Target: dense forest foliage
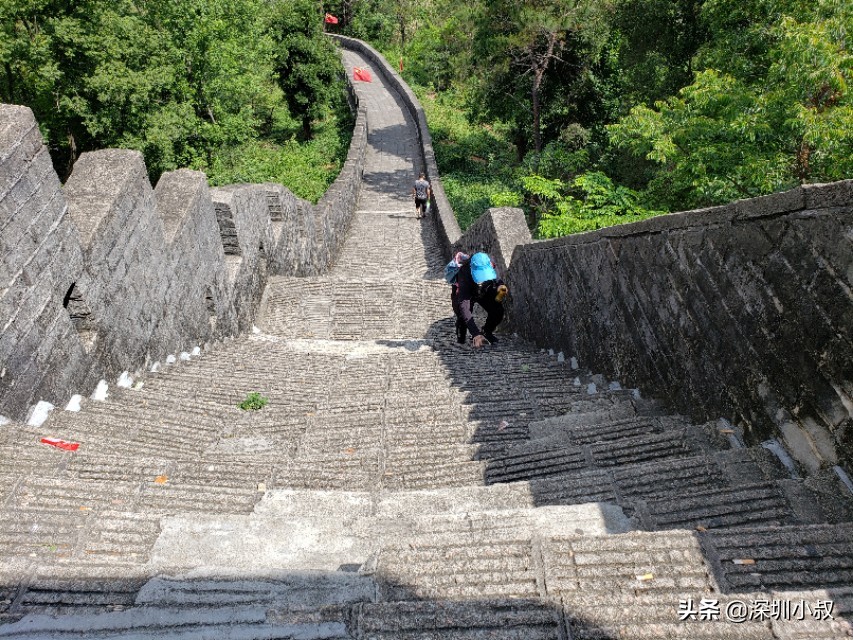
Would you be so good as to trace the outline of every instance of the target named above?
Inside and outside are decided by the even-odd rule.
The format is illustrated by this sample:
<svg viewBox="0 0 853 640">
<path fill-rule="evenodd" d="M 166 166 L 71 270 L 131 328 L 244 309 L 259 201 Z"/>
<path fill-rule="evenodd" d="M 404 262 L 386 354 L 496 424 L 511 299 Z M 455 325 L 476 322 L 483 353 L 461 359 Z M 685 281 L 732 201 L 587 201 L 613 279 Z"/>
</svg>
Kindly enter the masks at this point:
<svg viewBox="0 0 853 640">
<path fill-rule="evenodd" d="M 75 158 L 87 150 L 112 146 L 142 150 L 154 181 L 163 171 L 186 166 L 206 170 L 212 183 L 280 181 L 302 197 L 316 200 L 335 176 L 347 151 L 351 126 L 337 51 L 323 32 L 326 11 L 340 20 L 327 28 L 370 41 L 402 69 L 426 108 L 443 180 L 463 228 L 490 206 L 523 205 L 533 228 L 546 237 L 783 190 L 799 184 L 853 177 L 853 107 L 851 97 L 853 11 L 848 0 L 468 0 L 163 0 L 0 0 L 0 100 L 33 107 L 61 177 L 67 176 Z"/>
<path fill-rule="evenodd" d="M 153 181 L 165 170 L 188 166 L 206 171 L 212 183 L 280 181 L 299 195 L 316 201 L 337 174 L 348 149 L 352 125 L 346 99 L 343 69 L 337 50 L 324 34 L 321 7 L 313 0 L 180 0 L 0 0 L 0 100 L 33 108 L 60 176 L 66 177 L 80 152 L 107 147 L 135 148 L 143 152 Z"/>
<path fill-rule="evenodd" d="M 340 17 L 340 31 L 369 40 L 395 64 L 402 62 L 406 79 L 417 89 L 427 111 L 443 181 L 464 228 L 489 205 L 523 205 L 539 235 L 549 237 L 678 210 L 711 205 L 787 189 L 797 185 L 853 177 L 853 104 L 851 100 L 853 13 L 849 0 L 472 0 L 462 3 L 445 0 L 328 0 L 324 8 Z"/>
</svg>

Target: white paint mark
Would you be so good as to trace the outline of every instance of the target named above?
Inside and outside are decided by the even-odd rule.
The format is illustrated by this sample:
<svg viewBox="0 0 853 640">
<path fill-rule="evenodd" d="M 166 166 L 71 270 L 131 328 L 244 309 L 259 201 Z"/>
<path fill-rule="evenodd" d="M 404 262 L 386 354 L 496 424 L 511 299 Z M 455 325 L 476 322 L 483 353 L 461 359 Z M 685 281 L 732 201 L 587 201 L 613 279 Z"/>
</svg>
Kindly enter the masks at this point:
<svg viewBox="0 0 853 640">
<path fill-rule="evenodd" d="M 549 349 L 548 351 L 548 355 L 550 356 L 554 356 L 555 354 L 554 350 L 553 349 Z"/>
<path fill-rule="evenodd" d="M 2 426 L 11 423 L 10 419 L 4 416 L 0 415 L 0 426 Z"/>
<path fill-rule="evenodd" d="M 108 384 L 105 380 L 101 380 L 98 384 L 96 388 L 91 397 L 93 400 L 100 401 L 105 401 L 108 396 Z"/>
<path fill-rule="evenodd" d="M 721 430 L 727 433 L 727 437 L 731 447 L 734 449 L 742 449 L 747 448 L 740 437 L 737 430 L 728 420 L 722 418 L 718 420 L 718 424 Z"/>
<path fill-rule="evenodd" d="M 559 352 L 557 355 L 557 359 L 558 363 L 562 363 L 565 362 L 565 357 L 563 352 Z"/>
<path fill-rule="evenodd" d="M 780 461 L 787 470 L 792 479 L 800 479 L 801 477 L 797 471 L 795 463 L 782 444 L 777 439 L 773 438 L 761 443 L 762 447 L 772 452 Z"/>
<path fill-rule="evenodd" d="M 201 347 L 199 346 L 195 346 L 191 353 L 192 356 L 199 356 L 201 353 Z"/>
<path fill-rule="evenodd" d="M 158 372 L 161 366 L 159 361 L 153 364 L 150 370 L 150 371 L 154 373 Z"/>
<path fill-rule="evenodd" d="M 41 426 L 47 419 L 50 412 L 56 407 L 52 404 L 45 401 L 40 401 L 35 405 L 33 406 L 29 415 L 27 422 L 28 426 Z"/>
<path fill-rule="evenodd" d="M 133 379 L 130 375 L 128 371 L 122 373 L 117 382 L 117 386 L 121 388 L 130 388 L 133 383 Z"/>
<path fill-rule="evenodd" d="M 579 367 L 578 361 L 576 357 L 572 356 L 570 360 L 570 365 L 572 370 L 577 370 Z"/>
<path fill-rule="evenodd" d="M 638 400 L 640 400 L 642 396 L 640 391 L 637 387 L 631 391 L 631 395 L 633 399 Z"/>
<path fill-rule="evenodd" d="M 179 359 L 182 361 L 188 361 L 192 358 L 188 352 L 181 352 L 179 355 Z"/>
<path fill-rule="evenodd" d="M 597 387 L 595 383 L 589 383 L 587 387 L 587 394 L 592 395 L 596 394 L 597 392 Z"/>
<path fill-rule="evenodd" d="M 260 334 L 261 332 L 261 331 L 257 326 L 253 325 L 252 328 L 252 333 L 255 334 Z"/>
<path fill-rule="evenodd" d="M 844 471 L 839 465 L 832 466 L 833 470 L 842 482 L 850 492 L 853 495 L 853 481 L 845 471 Z"/>
<path fill-rule="evenodd" d="M 167 364 L 174 364 L 177 360 L 175 354 L 171 354 L 167 356 L 166 361 Z"/>
<path fill-rule="evenodd" d="M 578 387 L 581 386 L 581 381 L 579 377 L 576 377 L 573 381 L 574 386 Z"/>
<path fill-rule="evenodd" d="M 144 384 L 144 382 L 142 381 L 140 381 L 136 383 L 133 388 L 136 390 L 139 390 L 143 388 Z"/>
<path fill-rule="evenodd" d="M 79 412 L 81 409 L 82 396 L 79 394 L 74 394 L 71 398 L 65 408 L 66 411 Z"/>
<path fill-rule="evenodd" d="M 608 386 L 609 390 L 614 391 L 618 391 L 622 389 L 621 384 L 617 381 L 611 381 Z"/>
</svg>

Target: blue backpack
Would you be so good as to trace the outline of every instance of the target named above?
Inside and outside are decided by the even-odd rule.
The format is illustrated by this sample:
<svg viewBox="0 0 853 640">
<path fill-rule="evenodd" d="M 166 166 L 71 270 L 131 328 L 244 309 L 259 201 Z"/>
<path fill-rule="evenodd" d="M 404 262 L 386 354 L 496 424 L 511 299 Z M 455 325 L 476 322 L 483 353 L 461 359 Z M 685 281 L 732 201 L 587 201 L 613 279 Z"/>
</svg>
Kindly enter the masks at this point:
<svg viewBox="0 0 853 640">
<path fill-rule="evenodd" d="M 453 285 L 456 281 L 459 271 L 461 267 L 455 260 L 451 260 L 446 266 L 444 272 L 444 279 L 448 284 Z"/>
</svg>

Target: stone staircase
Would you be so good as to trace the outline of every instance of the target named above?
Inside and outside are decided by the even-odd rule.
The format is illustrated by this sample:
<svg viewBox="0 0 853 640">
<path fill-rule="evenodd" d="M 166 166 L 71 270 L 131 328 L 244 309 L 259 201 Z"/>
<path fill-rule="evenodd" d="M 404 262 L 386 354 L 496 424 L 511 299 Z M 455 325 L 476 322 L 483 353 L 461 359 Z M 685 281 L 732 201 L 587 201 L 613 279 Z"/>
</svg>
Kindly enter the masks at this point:
<svg viewBox="0 0 853 640">
<path fill-rule="evenodd" d="M 323 277 L 270 279 L 255 330 L 138 377 L 129 388 L 111 387 L 105 401 L 85 400 L 80 412 L 55 410 L 41 426 L 7 423 L 0 432 L 0 638 L 453 639 L 839 639 L 853 636 L 853 498 L 832 474 L 795 478 L 768 448 L 744 446 L 725 421 L 700 425 L 509 334 L 480 352 L 455 343 L 448 291 L 440 276 L 444 261 L 431 220 L 417 221 L 407 198 L 417 143 L 408 116 L 374 73 L 375 82 L 359 89 L 370 110 L 371 135 L 361 203 L 336 266 Z M 236 406 L 252 391 L 270 399 L 261 411 L 243 412 Z M 74 453 L 38 443 L 46 435 L 82 444 Z M 344 53 L 347 66 L 370 66 L 353 52 Z"/>
</svg>

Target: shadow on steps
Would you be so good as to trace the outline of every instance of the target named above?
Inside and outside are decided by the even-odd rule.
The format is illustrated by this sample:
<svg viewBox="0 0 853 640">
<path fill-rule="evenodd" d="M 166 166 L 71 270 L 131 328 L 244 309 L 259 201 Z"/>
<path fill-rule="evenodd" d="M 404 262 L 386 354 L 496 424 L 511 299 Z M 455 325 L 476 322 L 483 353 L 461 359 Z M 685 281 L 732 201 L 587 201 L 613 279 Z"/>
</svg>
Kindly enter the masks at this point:
<svg viewBox="0 0 853 640">
<path fill-rule="evenodd" d="M 792 479 L 778 460 L 763 448 L 735 448 L 717 423 L 697 425 L 600 379 L 509 335 L 499 335 L 499 344 L 479 350 L 456 344 L 452 317 L 433 324 L 427 334 L 438 353 L 454 387 L 464 395 L 469 423 L 469 443 L 478 447 L 474 457 L 485 462 L 484 483 L 526 482 L 534 506 L 603 502 L 618 505 L 645 531 L 683 530 L 695 533 L 716 589 L 723 592 L 835 589 L 853 587 L 853 505 L 837 481 L 820 486 Z"/>
<path fill-rule="evenodd" d="M 578 592 L 566 579 L 551 579 L 559 588 L 546 595 L 537 583 L 505 585 L 501 595 L 494 584 L 471 585 L 462 593 L 453 574 L 433 575 L 433 597 L 426 596 L 423 588 L 375 575 L 342 571 L 283 573 L 261 577 L 176 579 L 156 577 L 133 593 L 124 582 L 86 578 L 50 585 L 0 585 L 0 595 L 13 595 L 14 601 L 0 615 L 0 638 L 38 639 L 99 638 L 150 640 L 163 638 L 290 639 L 402 639 L 593 640 L 722 639 L 777 640 L 781 638 L 841 639 L 852 628 L 841 617 L 853 611 L 853 592 L 850 588 L 798 594 L 771 594 L 772 601 L 790 600 L 800 610 L 779 614 L 791 620 L 729 619 L 761 597 L 753 593 L 730 597 L 706 592 L 645 588 L 641 582 L 634 589 Z M 832 620 L 815 621 L 826 601 L 833 601 Z M 704 620 L 689 612 L 702 601 Z"/>
</svg>

